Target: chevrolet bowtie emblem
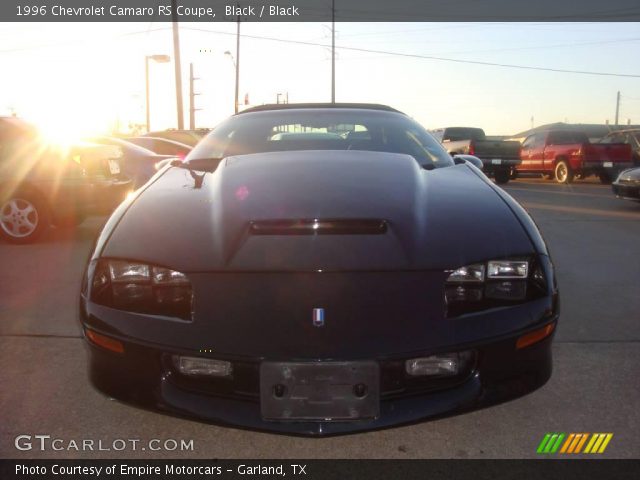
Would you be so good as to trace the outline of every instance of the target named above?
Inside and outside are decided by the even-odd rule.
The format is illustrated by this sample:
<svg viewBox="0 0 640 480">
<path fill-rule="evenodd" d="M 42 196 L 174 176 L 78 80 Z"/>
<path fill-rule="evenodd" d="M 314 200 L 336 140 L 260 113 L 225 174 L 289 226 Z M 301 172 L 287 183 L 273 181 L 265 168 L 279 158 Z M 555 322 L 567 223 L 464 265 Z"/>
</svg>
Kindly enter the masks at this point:
<svg viewBox="0 0 640 480">
<path fill-rule="evenodd" d="M 315 327 L 323 327 L 324 325 L 324 309 L 322 308 L 314 308 L 313 311 L 312 322 Z"/>
</svg>

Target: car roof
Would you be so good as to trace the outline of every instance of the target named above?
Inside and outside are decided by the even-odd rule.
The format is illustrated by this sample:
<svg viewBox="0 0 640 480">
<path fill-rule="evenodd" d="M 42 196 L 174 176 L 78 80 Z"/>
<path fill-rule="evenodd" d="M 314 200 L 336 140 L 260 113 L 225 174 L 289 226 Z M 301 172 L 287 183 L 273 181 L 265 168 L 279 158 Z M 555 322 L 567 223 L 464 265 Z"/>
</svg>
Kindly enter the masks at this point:
<svg viewBox="0 0 640 480">
<path fill-rule="evenodd" d="M 136 144 L 129 141 L 125 138 L 114 137 L 110 136 L 96 136 L 88 139 L 89 142 L 93 141 L 94 143 L 116 145 L 128 150 L 136 153 L 140 155 L 149 156 L 156 156 L 155 152 Z"/>
<path fill-rule="evenodd" d="M 269 111 L 271 111 L 305 109 L 360 109 L 382 111 L 404 114 L 403 113 L 391 107 L 380 104 L 358 103 L 289 103 L 285 104 L 267 104 L 249 108 L 238 113 L 235 115 L 241 115 L 247 113 Z"/>
<path fill-rule="evenodd" d="M 625 129 L 615 130 L 608 133 L 607 136 L 614 134 L 623 133 L 640 133 L 640 128 L 631 128 L 629 129 Z"/>
<path fill-rule="evenodd" d="M 164 143 L 169 144 L 180 147 L 192 149 L 194 147 L 175 140 L 162 137 L 144 136 L 139 136 L 135 137 L 127 137 L 122 139 L 131 143 L 136 143 L 132 140 L 140 139 L 144 141 L 148 141 Z"/>
</svg>

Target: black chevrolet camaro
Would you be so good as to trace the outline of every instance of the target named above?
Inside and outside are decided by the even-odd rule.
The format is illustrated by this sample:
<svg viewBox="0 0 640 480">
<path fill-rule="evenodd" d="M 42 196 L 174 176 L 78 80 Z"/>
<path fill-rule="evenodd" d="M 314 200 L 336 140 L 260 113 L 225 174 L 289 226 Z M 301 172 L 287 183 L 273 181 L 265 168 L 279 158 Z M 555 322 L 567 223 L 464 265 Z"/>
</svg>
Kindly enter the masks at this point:
<svg viewBox="0 0 640 480">
<path fill-rule="evenodd" d="M 256 107 L 227 119 L 202 140 L 183 162 L 172 161 L 115 211 L 101 233 L 87 267 L 80 299 L 80 316 L 90 353 L 90 377 L 95 386 L 112 397 L 185 416 L 251 428 L 307 435 L 335 434 L 380 428 L 485 406 L 527 393 L 543 385 L 552 374 L 551 343 L 559 312 L 558 292 L 549 253 L 533 221 L 521 206 L 470 163 L 450 157 L 433 137 L 411 118 L 386 106 L 354 104 L 292 104 Z"/>
</svg>

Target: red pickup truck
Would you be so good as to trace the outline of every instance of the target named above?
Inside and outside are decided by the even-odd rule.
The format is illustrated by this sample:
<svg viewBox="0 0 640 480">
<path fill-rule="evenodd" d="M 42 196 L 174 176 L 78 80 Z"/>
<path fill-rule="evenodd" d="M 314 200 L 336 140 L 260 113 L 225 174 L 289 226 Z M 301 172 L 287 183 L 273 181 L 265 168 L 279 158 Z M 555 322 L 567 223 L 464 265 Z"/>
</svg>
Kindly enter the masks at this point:
<svg viewBox="0 0 640 480">
<path fill-rule="evenodd" d="M 632 151 L 630 145 L 621 143 L 593 144 L 583 132 L 568 130 L 553 130 L 533 134 L 527 137 L 524 141 L 521 148 L 521 163 L 517 168 L 518 172 L 545 174 L 549 178 L 553 178 L 560 183 L 571 183 L 576 176 L 584 178 L 590 175 L 597 175 L 603 183 L 609 183 L 616 178 L 619 172 L 632 166 Z"/>
</svg>

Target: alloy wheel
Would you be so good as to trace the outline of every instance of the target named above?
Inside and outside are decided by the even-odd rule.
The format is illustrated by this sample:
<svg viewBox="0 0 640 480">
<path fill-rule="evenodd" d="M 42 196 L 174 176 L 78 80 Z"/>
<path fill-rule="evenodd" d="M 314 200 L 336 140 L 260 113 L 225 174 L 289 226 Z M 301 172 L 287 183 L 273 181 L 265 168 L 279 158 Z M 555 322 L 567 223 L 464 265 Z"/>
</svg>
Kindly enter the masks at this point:
<svg viewBox="0 0 640 480">
<path fill-rule="evenodd" d="M 28 200 L 21 198 L 11 198 L 4 203 L 0 209 L 0 226 L 7 235 L 16 238 L 23 238 L 32 235 L 38 227 L 39 217 L 36 207 Z"/>
</svg>

